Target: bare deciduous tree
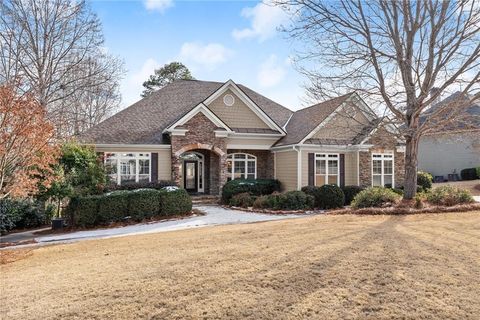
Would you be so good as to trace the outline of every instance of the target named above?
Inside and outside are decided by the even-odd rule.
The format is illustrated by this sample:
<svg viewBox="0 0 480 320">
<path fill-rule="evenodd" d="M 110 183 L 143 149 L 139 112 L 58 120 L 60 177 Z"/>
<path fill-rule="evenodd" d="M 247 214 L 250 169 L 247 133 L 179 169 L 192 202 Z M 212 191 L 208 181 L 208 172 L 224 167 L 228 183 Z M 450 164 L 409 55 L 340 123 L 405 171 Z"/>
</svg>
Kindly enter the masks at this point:
<svg viewBox="0 0 480 320">
<path fill-rule="evenodd" d="M 100 87 L 114 89 L 110 94 L 115 96 L 113 101 L 118 101 L 118 82 L 123 72 L 123 64 L 117 59 L 103 52 L 102 47 L 104 41 L 99 20 L 91 11 L 84 1 L 58 0 L 5 0 L 0 3 L 0 83 L 11 83 L 20 78 L 23 85 L 19 90 L 33 93 L 43 107 L 47 110 L 57 129 L 57 135 L 63 136 L 69 132 L 77 132 L 69 127 L 72 123 L 62 122 L 77 108 L 78 96 L 84 96 Z"/>
<path fill-rule="evenodd" d="M 296 64 L 309 79 L 308 92 L 314 97 L 329 97 L 354 90 L 364 95 L 377 111 L 389 117 L 400 129 L 400 135 L 406 142 L 405 165 L 405 199 L 414 198 L 416 187 L 418 142 L 422 134 L 447 126 L 454 126 L 467 119 L 465 110 L 476 99 L 480 98 L 480 0 L 443 1 L 437 0 L 414 1 L 402 0 L 395 1 L 385 0 L 362 1 L 358 0 L 315 1 L 305 0 L 279 0 L 275 2 L 292 13 L 292 24 L 286 29 L 302 46 L 298 53 Z M 443 105 L 435 105 L 439 98 L 459 90 L 462 98 Z"/>
</svg>

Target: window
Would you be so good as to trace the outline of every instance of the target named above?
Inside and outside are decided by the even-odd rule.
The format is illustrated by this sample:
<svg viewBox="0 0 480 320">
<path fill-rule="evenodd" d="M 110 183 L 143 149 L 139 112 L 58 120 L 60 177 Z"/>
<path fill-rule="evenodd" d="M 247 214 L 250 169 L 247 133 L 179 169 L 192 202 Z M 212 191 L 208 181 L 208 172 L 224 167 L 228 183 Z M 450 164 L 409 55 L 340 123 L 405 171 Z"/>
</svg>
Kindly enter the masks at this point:
<svg viewBox="0 0 480 320">
<path fill-rule="evenodd" d="M 150 153 L 105 153 L 105 169 L 111 180 L 118 184 L 129 182 L 135 182 L 150 181 L 151 164 Z"/>
<path fill-rule="evenodd" d="M 315 154 L 315 186 L 321 186 L 327 184 L 334 184 L 339 185 L 339 154 Z"/>
<path fill-rule="evenodd" d="M 256 171 L 256 157 L 252 155 L 243 153 L 236 153 L 227 155 L 227 166 L 228 174 L 227 179 L 228 181 L 238 179 L 256 179 L 257 174 Z"/>
<path fill-rule="evenodd" d="M 394 187 L 394 163 L 393 154 L 372 154 L 372 186 Z"/>
</svg>

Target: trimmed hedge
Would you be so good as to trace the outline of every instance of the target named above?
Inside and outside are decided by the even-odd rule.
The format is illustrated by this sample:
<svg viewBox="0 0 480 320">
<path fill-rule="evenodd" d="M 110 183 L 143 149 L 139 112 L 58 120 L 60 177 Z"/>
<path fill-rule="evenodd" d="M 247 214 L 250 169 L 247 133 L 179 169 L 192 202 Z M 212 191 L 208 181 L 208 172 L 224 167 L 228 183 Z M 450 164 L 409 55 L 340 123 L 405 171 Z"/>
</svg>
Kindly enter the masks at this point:
<svg viewBox="0 0 480 320">
<path fill-rule="evenodd" d="M 460 172 L 462 180 L 474 180 L 478 178 L 477 169 L 478 168 L 468 168 L 461 170 L 461 172 Z"/>
<path fill-rule="evenodd" d="M 466 204 L 475 202 L 471 194 L 468 190 L 458 188 L 450 186 L 443 186 L 434 189 L 430 191 L 427 195 L 427 201 L 431 203 L 436 205 L 451 206 L 462 204 Z"/>
<path fill-rule="evenodd" d="M 253 196 L 259 196 L 271 194 L 274 192 L 279 192 L 281 188 L 281 185 L 279 181 L 274 179 L 236 179 L 228 182 L 223 186 L 222 193 L 222 202 L 225 204 L 229 204 L 231 199 L 234 195 L 247 192 Z"/>
<path fill-rule="evenodd" d="M 358 208 L 377 207 L 381 207 L 390 206 L 396 203 L 400 200 L 401 196 L 396 193 L 392 190 L 388 188 L 376 187 L 371 187 L 364 190 L 357 194 L 351 204 L 353 208 L 358 209 Z"/>
<path fill-rule="evenodd" d="M 345 196 L 341 188 L 336 185 L 322 185 L 324 186 L 317 187 L 311 186 L 303 187 L 302 191 L 314 197 L 315 201 L 314 202 L 315 207 L 322 209 L 329 209 L 338 208 L 343 206 L 345 202 Z"/>
<path fill-rule="evenodd" d="M 360 186 L 346 186 L 342 188 L 345 198 L 345 205 L 350 205 L 353 200 L 357 194 L 364 190 L 365 190 L 365 188 Z"/>
<path fill-rule="evenodd" d="M 172 191 L 160 190 L 160 215 L 171 215 L 184 214 L 190 212 L 192 209 L 192 203 L 191 198 L 187 191 L 183 189 L 179 189 Z"/>
<path fill-rule="evenodd" d="M 418 172 L 417 173 L 417 186 L 418 186 L 422 187 L 423 191 L 431 190 L 433 181 L 433 176 L 429 173 L 421 171 L 420 171 Z"/>
<path fill-rule="evenodd" d="M 192 209 L 192 204 L 190 196 L 184 189 L 180 189 L 173 191 L 149 189 L 142 189 L 131 191 L 118 191 L 100 196 L 94 196 L 78 197 L 72 198 L 65 212 L 69 224 L 73 226 L 84 227 L 90 227 L 124 220 L 129 218 L 136 221 L 139 221 L 161 215 L 165 216 L 189 213 Z"/>
</svg>

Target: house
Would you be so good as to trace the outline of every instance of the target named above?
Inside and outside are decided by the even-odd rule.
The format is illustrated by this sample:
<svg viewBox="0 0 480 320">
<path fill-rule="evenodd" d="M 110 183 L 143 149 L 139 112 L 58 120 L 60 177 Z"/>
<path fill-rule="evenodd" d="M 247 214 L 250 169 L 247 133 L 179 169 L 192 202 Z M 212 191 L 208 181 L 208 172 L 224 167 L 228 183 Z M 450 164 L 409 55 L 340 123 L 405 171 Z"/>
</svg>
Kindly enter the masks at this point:
<svg viewBox="0 0 480 320">
<path fill-rule="evenodd" d="M 110 178 L 118 183 L 137 181 L 173 180 L 191 193 L 219 194 L 223 185 L 232 179 L 276 178 L 280 180 L 285 190 L 296 190 L 307 185 L 321 185 L 325 184 L 374 186 L 381 185 L 398 187 L 402 185 L 404 172 L 404 146 L 395 138 L 394 129 L 377 117 L 355 92 L 294 112 L 250 89 L 231 80 L 224 83 L 192 80 L 177 80 L 92 128 L 79 138 L 83 143 L 94 145 L 97 151 L 104 154 L 104 159 Z"/>
<path fill-rule="evenodd" d="M 480 101 L 475 103 L 467 104 L 465 111 L 465 116 L 451 124 L 442 126 L 439 129 L 424 135 L 420 140 L 419 147 L 418 165 L 419 169 L 430 173 L 439 180 L 448 179 L 456 179 L 462 170 L 466 168 L 471 168 L 480 166 Z M 458 91 L 442 101 L 434 105 L 427 115 L 433 112 L 437 109 L 447 107 L 453 103 L 461 102 L 467 98 Z"/>
</svg>

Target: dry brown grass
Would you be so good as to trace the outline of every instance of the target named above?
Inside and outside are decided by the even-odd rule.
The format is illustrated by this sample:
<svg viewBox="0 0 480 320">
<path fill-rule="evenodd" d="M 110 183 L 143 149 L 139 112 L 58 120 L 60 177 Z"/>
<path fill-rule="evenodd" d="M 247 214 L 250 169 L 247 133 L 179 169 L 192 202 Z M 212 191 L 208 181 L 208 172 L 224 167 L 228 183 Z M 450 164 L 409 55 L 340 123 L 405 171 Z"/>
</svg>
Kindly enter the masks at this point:
<svg viewBox="0 0 480 320">
<path fill-rule="evenodd" d="M 297 319 L 380 319 L 392 318 L 413 319 L 478 319 L 480 310 L 480 216 L 478 212 L 398 216 L 318 216 L 274 222 L 215 227 L 83 242 L 39 248 L 30 257 L 1 266 L 1 287 L 0 318 L 11 319 Z"/>
</svg>

